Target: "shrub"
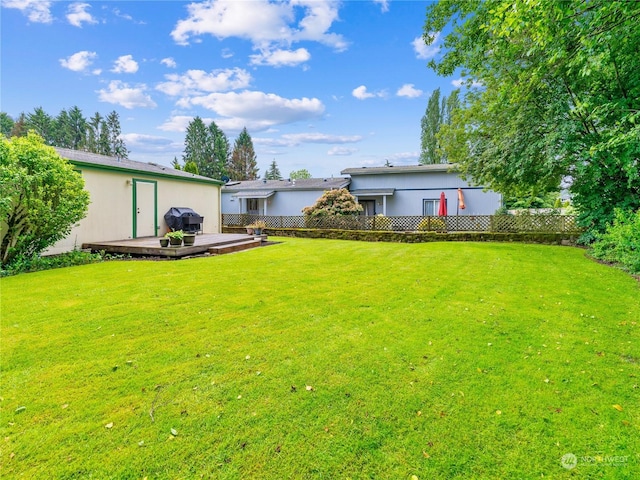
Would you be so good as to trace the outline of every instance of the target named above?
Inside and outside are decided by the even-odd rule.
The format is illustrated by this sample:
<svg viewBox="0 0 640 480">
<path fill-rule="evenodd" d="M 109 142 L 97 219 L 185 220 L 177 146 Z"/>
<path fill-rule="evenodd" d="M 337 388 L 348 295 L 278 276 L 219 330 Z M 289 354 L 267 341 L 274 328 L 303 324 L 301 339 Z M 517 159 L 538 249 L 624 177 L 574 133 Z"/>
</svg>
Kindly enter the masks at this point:
<svg viewBox="0 0 640 480">
<path fill-rule="evenodd" d="M 616 209 L 613 223 L 607 225 L 605 233 L 595 234 L 595 241 L 592 246 L 591 253 L 595 258 L 621 266 L 624 269 L 632 273 L 640 273 L 640 209 L 636 212 L 630 212 L 620 209 Z"/>
<path fill-rule="evenodd" d="M 315 205 L 303 208 L 302 213 L 306 216 L 340 216 L 346 215 L 350 216 L 357 215 L 363 210 L 362 206 L 358 204 L 355 198 L 345 187 L 341 189 L 337 189 L 325 191 L 322 196 L 318 198 Z"/>
<path fill-rule="evenodd" d="M 438 218 L 428 217 L 421 220 L 417 227 L 417 230 L 422 231 L 447 231 L 445 220 Z"/>
<path fill-rule="evenodd" d="M 0 271 L 0 276 L 7 276 L 52 269 L 95 263 L 103 261 L 106 257 L 101 253 L 91 253 L 78 250 L 57 255 L 46 256 L 34 255 L 31 257 L 18 256 L 11 263 L 4 265 Z"/>
<path fill-rule="evenodd" d="M 386 217 L 382 214 L 377 214 L 371 221 L 371 229 L 379 231 L 388 231 L 392 230 L 392 221 L 390 218 Z"/>
</svg>

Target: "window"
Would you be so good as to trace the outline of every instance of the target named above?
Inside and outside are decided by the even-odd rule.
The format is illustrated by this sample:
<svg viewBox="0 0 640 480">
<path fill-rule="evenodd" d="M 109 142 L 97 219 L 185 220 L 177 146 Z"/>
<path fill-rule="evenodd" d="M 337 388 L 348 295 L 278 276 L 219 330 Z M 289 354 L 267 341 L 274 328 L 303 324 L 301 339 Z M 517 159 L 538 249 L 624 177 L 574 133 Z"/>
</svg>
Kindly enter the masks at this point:
<svg viewBox="0 0 640 480">
<path fill-rule="evenodd" d="M 423 199 L 423 216 L 437 216 L 439 209 L 439 203 L 440 203 L 439 199 Z"/>
</svg>

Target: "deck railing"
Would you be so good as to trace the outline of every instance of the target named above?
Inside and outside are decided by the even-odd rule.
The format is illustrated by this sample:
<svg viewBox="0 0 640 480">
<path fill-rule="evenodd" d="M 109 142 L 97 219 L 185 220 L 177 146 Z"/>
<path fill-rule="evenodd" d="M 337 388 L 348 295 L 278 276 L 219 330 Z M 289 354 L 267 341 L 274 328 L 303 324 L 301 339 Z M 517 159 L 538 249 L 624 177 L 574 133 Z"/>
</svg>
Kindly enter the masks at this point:
<svg viewBox="0 0 640 480">
<path fill-rule="evenodd" d="M 564 233 L 577 232 L 581 230 L 577 224 L 577 217 L 570 215 L 540 214 L 506 215 L 473 215 L 440 217 L 436 216 L 331 216 L 319 217 L 297 216 L 269 216 L 250 214 L 222 214 L 223 225 L 233 227 L 244 227 L 258 220 L 264 221 L 268 228 L 303 228 L 382 231 L 412 232 L 419 231 L 452 232 L 543 232 Z"/>
</svg>

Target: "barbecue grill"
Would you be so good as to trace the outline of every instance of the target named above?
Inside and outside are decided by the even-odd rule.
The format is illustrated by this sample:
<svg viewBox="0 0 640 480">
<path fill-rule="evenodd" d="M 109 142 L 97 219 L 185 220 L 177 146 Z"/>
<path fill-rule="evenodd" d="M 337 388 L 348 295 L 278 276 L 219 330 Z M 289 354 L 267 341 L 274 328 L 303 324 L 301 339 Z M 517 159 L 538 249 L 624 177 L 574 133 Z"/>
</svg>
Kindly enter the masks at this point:
<svg viewBox="0 0 640 480">
<path fill-rule="evenodd" d="M 182 230 L 188 233 L 196 233 L 202 231 L 202 225 L 204 218 L 194 211 L 193 209 L 184 207 L 173 207 L 163 216 L 168 226 L 173 230 Z"/>
</svg>

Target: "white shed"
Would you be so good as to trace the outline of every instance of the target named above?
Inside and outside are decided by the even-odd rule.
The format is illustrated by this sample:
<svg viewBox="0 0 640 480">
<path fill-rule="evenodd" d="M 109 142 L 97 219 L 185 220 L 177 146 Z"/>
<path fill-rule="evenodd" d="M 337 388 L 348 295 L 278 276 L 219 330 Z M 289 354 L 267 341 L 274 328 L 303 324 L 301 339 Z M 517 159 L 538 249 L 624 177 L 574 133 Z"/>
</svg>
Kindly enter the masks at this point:
<svg viewBox="0 0 640 480">
<path fill-rule="evenodd" d="M 75 226 L 69 236 L 49 249 L 46 253 L 55 254 L 80 248 L 83 243 L 161 236 L 169 230 L 163 216 L 172 207 L 190 208 L 203 217 L 202 232 L 207 233 L 221 233 L 221 187 L 223 182 L 156 164 L 140 162 L 56 147 L 58 154 L 69 161 L 84 178 L 85 188 L 90 193 L 90 203 L 87 216 Z"/>
</svg>

